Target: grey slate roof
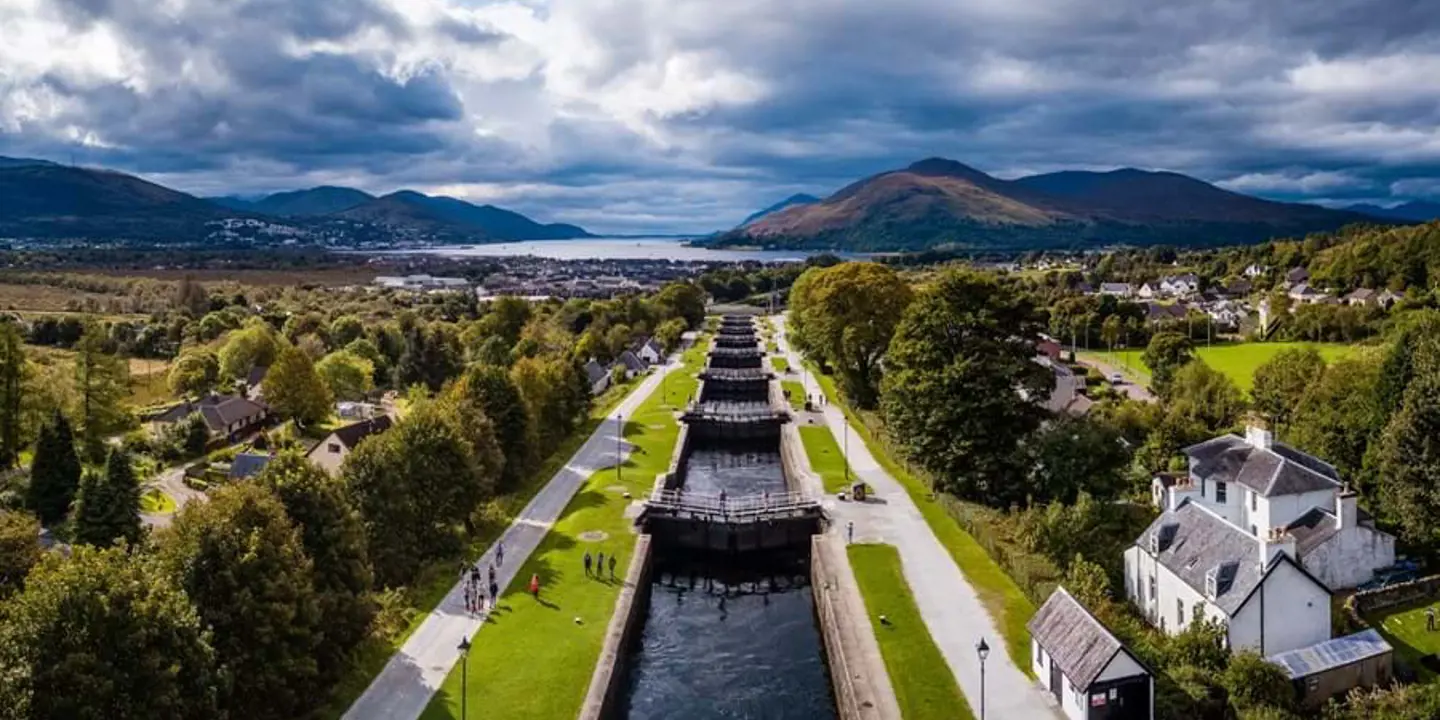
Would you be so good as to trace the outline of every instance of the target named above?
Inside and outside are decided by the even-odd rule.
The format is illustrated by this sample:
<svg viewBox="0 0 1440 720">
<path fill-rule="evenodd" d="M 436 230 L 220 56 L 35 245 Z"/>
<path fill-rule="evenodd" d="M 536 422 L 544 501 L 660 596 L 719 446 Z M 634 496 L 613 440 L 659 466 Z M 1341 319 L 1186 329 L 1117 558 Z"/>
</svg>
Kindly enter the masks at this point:
<svg viewBox="0 0 1440 720">
<path fill-rule="evenodd" d="M 1062 587 L 1057 587 L 1028 623 L 1027 627 L 1032 637 L 1060 668 L 1063 673 L 1077 688 L 1089 688 L 1122 646 L 1121 642 Z"/>
<path fill-rule="evenodd" d="M 333 431 L 331 437 L 348 449 L 352 450 L 367 437 L 384 432 L 392 427 L 391 418 L 387 415 L 381 415 L 376 417 L 344 426 Z"/>
<path fill-rule="evenodd" d="M 1174 510 L 1162 513 L 1136 541 L 1136 545 L 1148 555 L 1150 534 L 1160 532 L 1163 541 L 1155 559 L 1198 593 L 1205 596 L 1207 572 L 1232 563 L 1233 577 L 1229 583 L 1221 583 L 1213 603 L 1228 615 L 1233 615 L 1259 583 L 1263 576 L 1259 563 L 1259 540 L 1196 503 L 1186 501 Z"/>
<path fill-rule="evenodd" d="M 622 365 L 628 370 L 632 372 L 643 372 L 647 367 L 644 361 L 639 358 L 634 352 L 627 350 L 618 355 L 617 363 Z"/>
<path fill-rule="evenodd" d="M 237 422 L 251 423 L 256 421 L 268 410 L 265 406 L 243 397 L 212 395 L 201 400 L 198 404 L 198 408 L 212 432 L 227 432 L 230 425 Z"/>
<path fill-rule="evenodd" d="M 605 368 L 592 358 L 584 366 L 588 381 L 592 386 L 605 378 L 608 374 Z"/>
<path fill-rule="evenodd" d="M 1257 448 L 1235 435 L 1225 435 L 1185 448 L 1184 452 L 1193 461 L 1192 470 L 1197 477 L 1207 481 L 1238 482 L 1265 497 L 1295 494 L 1340 487 L 1338 472 L 1329 464 L 1283 443 L 1274 442 L 1269 449 Z"/>
<path fill-rule="evenodd" d="M 1324 509 L 1317 507 L 1311 509 L 1287 525 L 1287 532 L 1295 538 L 1297 553 L 1303 556 L 1335 535 L 1339 530 L 1337 519 L 1332 513 Z"/>
</svg>

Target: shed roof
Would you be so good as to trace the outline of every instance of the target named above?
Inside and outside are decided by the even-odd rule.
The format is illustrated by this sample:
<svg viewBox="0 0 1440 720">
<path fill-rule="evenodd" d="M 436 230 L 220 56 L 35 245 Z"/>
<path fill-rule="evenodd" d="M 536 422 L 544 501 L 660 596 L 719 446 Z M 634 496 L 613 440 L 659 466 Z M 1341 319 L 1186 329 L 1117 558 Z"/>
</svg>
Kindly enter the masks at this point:
<svg viewBox="0 0 1440 720">
<path fill-rule="evenodd" d="M 1310 676 L 1392 652 L 1392 646 L 1382 638 L 1376 630 L 1372 628 L 1354 634 L 1328 640 L 1313 645 L 1292 650 L 1269 657 L 1270 661 L 1281 666 L 1293 680 Z"/>
<path fill-rule="evenodd" d="M 1026 626 L 1032 637 L 1052 658 L 1067 678 L 1077 687 L 1088 688 L 1122 648 L 1122 643 L 1062 587 L 1057 587 Z"/>
</svg>

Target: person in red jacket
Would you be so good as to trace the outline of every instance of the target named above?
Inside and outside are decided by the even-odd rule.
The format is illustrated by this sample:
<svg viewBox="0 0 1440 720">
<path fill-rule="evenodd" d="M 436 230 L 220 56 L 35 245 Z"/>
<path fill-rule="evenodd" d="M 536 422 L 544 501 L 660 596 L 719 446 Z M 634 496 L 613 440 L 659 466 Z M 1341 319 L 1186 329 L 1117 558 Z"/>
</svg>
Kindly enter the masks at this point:
<svg viewBox="0 0 1440 720">
<path fill-rule="evenodd" d="M 540 582 L 537 574 L 533 574 L 529 584 L 529 589 L 532 595 L 538 600 L 538 596 L 540 589 Z"/>
</svg>

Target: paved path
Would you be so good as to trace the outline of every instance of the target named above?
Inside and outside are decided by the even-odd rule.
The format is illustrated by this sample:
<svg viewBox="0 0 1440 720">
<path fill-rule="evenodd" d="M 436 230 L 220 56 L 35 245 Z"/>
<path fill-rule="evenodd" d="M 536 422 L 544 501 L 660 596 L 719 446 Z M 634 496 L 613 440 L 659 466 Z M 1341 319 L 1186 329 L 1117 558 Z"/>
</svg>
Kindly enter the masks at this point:
<svg viewBox="0 0 1440 720">
<path fill-rule="evenodd" d="M 148 483 L 146 487 L 158 488 L 175 500 L 177 511 L 193 500 L 204 500 L 207 496 L 202 492 L 192 488 L 184 483 L 184 466 L 178 466 L 163 470 L 154 481 Z M 166 513 L 162 514 L 142 514 L 142 521 L 151 527 L 160 528 L 169 526 L 174 518 L 175 513 Z"/>
<path fill-rule="evenodd" d="M 853 521 L 855 542 L 883 542 L 897 547 L 904 572 L 925 623 L 975 713 L 979 718 L 980 670 L 974 645 L 983 637 L 991 648 L 985 669 L 986 718 L 990 720 L 1041 720 L 1061 717 L 1052 699 L 1014 665 L 1007 653 L 1003 638 L 970 584 L 930 528 L 905 489 L 877 463 L 857 434 L 849 438 L 847 455 L 852 473 L 874 488 L 877 498 L 868 503 L 840 502 L 831 496 L 823 502 L 834 520 L 830 532 L 844 533 Z M 846 448 L 845 433 L 850 432 L 841 409 L 826 404 L 820 412 L 842 448 Z M 780 342 L 793 367 L 797 367 L 810 394 L 818 393 L 820 386 L 790 349 L 782 331 Z M 776 317 L 778 327 L 783 329 L 783 318 Z"/>
<path fill-rule="evenodd" d="M 1156 398 L 1145 385 L 1146 381 L 1137 373 L 1092 355 L 1083 355 L 1077 354 L 1076 358 L 1079 363 L 1096 369 L 1108 380 L 1117 372 L 1126 378 L 1126 383 L 1112 386 L 1127 395 L 1132 399 L 1145 402 L 1155 402 Z"/>
<path fill-rule="evenodd" d="M 483 625 L 484 615 L 473 616 L 464 611 L 463 586 L 457 583 L 343 716 L 345 720 L 412 720 L 419 717 L 458 660 L 458 645 L 463 637 L 473 637 L 476 644 L 485 641 L 475 633 Z M 502 537 L 505 563 L 497 567 L 497 580 L 501 588 L 509 587 L 516 571 L 533 552 L 587 478 L 597 470 L 617 464 L 617 436 L 621 427 L 613 418 L 602 423 L 563 469 L 533 498 Z M 660 385 L 662 376 L 681 365 L 673 359 L 666 366 L 656 368 L 616 409 L 626 418 Z M 478 561 L 483 568 L 495 561 L 495 546 L 490 547 Z M 624 443 L 619 454 L 629 456 L 630 444 Z"/>
</svg>

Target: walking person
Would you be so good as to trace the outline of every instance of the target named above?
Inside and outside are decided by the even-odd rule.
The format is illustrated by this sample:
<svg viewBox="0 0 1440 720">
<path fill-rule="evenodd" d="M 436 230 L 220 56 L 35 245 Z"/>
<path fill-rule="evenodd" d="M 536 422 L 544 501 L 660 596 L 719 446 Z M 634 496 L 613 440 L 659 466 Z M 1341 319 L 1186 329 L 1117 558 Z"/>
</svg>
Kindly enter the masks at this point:
<svg viewBox="0 0 1440 720">
<path fill-rule="evenodd" d="M 489 586 L 490 595 L 492 600 L 492 609 L 498 604 L 499 588 L 496 582 L 492 580 Z"/>
<path fill-rule="evenodd" d="M 472 586 L 467 583 L 464 589 L 464 597 L 465 607 L 467 614 L 473 612 Z"/>
<path fill-rule="evenodd" d="M 504 549 L 503 538 L 497 542 L 496 551 L 496 565 L 503 567 Z"/>
<path fill-rule="evenodd" d="M 854 524 L 852 520 L 847 523 L 847 544 L 853 544 L 854 528 Z"/>
<path fill-rule="evenodd" d="M 1436 631 L 1436 612 L 1433 606 L 1431 607 L 1427 607 L 1425 611 L 1426 619 L 1427 631 Z"/>
<path fill-rule="evenodd" d="M 611 581 L 615 580 L 615 570 L 617 562 L 616 556 L 613 552 L 609 559 L 609 573 Z"/>
<path fill-rule="evenodd" d="M 603 579 L 605 562 L 605 555 L 603 551 L 598 553 L 595 571 L 595 577 Z"/>
<path fill-rule="evenodd" d="M 540 582 L 538 574 L 532 574 L 529 584 L 529 591 L 537 601 L 540 589 Z"/>
<path fill-rule="evenodd" d="M 588 550 L 586 551 L 583 558 L 584 570 L 587 577 L 591 576 L 592 562 L 592 557 Z"/>
<path fill-rule="evenodd" d="M 496 574 L 495 565 L 491 564 L 488 570 L 488 575 L 489 581 L 493 586 L 496 582 Z"/>
</svg>

